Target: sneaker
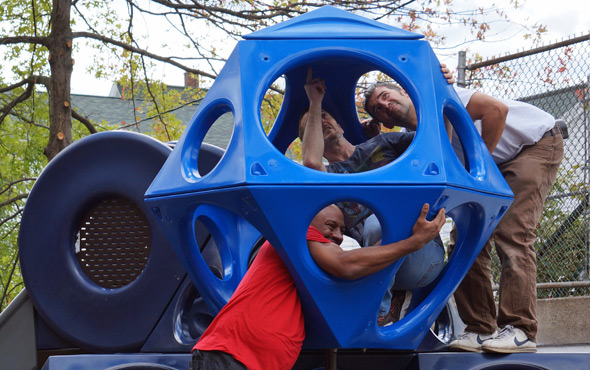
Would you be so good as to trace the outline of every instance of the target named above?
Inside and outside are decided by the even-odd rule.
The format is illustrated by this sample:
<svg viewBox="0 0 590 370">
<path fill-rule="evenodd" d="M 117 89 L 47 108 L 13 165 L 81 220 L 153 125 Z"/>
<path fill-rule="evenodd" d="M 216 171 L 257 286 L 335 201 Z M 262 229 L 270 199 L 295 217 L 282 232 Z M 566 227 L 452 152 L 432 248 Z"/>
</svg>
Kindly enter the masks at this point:
<svg viewBox="0 0 590 370">
<path fill-rule="evenodd" d="M 411 291 L 407 292 L 402 290 L 392 290 L 392 296 L 390 308 L 387 314 L 382 316 L 378 316 L 378 325 L 382 327 L 388 326 L 398 321 L 405 316 L 405 314 L 409 305 L 409 300 L 406 305 L 406 300 L 409 292 L 409 297 L 411 301 Z"/>
<path fill-rule="evenodd" d="M 526 334 L 521 330 L 510 325 L 508 325 L 502 329 L 498 335 L 491 340 L 486 341 L 482 346 L 482 349 L 487 352 L 500 353 L 536 352 L 536 343 L 527 338 Z"/>
<path fill-rule="evenodd" d="M 449 345 L 449 348 L 454 351 L 482 352 L 482 344 L 493 338 L 496 333 L 488 334 L 479 334 L 471 332 L 463 332 L 457 339 L 452 341 Z"/>
</svg>

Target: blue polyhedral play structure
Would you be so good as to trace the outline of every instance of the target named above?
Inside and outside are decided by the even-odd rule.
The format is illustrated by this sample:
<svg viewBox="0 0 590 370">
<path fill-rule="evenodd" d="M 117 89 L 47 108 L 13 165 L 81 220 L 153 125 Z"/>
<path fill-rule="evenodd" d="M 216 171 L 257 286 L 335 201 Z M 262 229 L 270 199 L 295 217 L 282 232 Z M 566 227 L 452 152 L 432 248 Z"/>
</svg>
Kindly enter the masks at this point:
<svg viewBox="0 0 590 370">
<path fill-rule="evenodd" d="M 420 35 L 384 25 L 331 7 L 323 8 L 249 35 L 239 42 L 162 169 L 146 193 L 146 202 L 160 220 L 165 232 L 199 291 L 214 312 L 224 305 L 246 270 L 248 258 L 260 232 L 277 249 L 294 278 L 302 298 L 307 325 L 305 348 L 374 348 L 415 349 L 442 309 L 511 202 L 511 193 L 453 89 L 442 76 L 439 63 L 430 46 Z M 365 204 L 378 215 L 384 231 L 384 243 L 408 237 L 423 203 L 428 202 L 436 210 L 444 207 L 457 224 L 459 235 L 456 251 L 434 288 L 406 318 L 384 329 L 376 325 L 376 311 L 389 281 L 401 262 L 369 277 L 350 282 L 332 277 L 316 267 L 308 251 L 304 235 L 311 220 L 324 206 L 341 201 L 353 201 Z M 418 131 L 409 149 L 396 161 L 375 171 L 347 175 L 323 173 L 298 165 L 283 154 L 297 135 L 299 114 L 309 104 L 303 87 L 309 66 L 315 76 L 325 80 L 327 88 L 324 108 L 333 114 L 351 142 L 358 143 L 365 138 L 358 120 L 354 98 L 357 81 L 366 72 L 381 70 L 398 81 L 414 101 L 418 116 Z M 201 175 L 197 163 L 201 144 L 212 122 L 222 114 L 231 111 L 234 118 L 234 130 L 226 152 L 215 168 L 206 175 Z M 194 236 L 194 224 L 200 219 L 209 224 L 224 262 L 224 275 L 220 278 L 208 269 Z M 265 93 L 275 79 L 285 75 L 285 102 L 268 137 L 261 124 L 260 107 Z M 449 117 L 461 139 L 467 159 L 467 171 L 454 153 L 444 130 L 443 115 Z"/>
<path fill-rule="evenodd" d="M 174 148 L 146 136 L 127 132 L 109 132 L 89 136 L 71 145 L 50 162 L 32 189 L 23 214 L 19 238 L 21 269 L 26 288 L 0 316 L 0 369 L 188 369 L 190 351 L 215 314 L 229 300 L 264 238 L 271 242 L 285 262 L 294 279 L 302 299 L 306 325 L 305 347 L 294 369 L 308 370 L 322 368 L 325 349 L 339 348 L 340 370 L 389 369 L 510 368 L 516 362 L 535 368 L 562 368 L 585 361 L 582 355 L 521 354 L 498 356 L 445 353 L 445 345 L 457 332 L 435 335 L 431 327 L 449 327 L 452 314 L 439 315 L 478 253 L 511 202 L 512 195 L 452 87 L 442 77 L 438 61 L 428 43 L 417 35 L 328 6 L 243 37 Z M 403 319 L 387 327 L 377 326 L 377 309 L 388 284 L 402 261 L 363 279 L 343 282 L 319 269 L 310 256 L 305 239 L 308 224 L 323 207 L 341 200 L 361 203 L 372 209 L 381 221 L 384 243 L 408 237 L 423 203 L 428 202 L 434 212 L 444 207 L 457 225 L 458 237 L 454 253 L 436 282 L 414 292 L 409 312 Z M 283 155 L 296 137 L 299 114 L 308 103 L 303 87 L 309 66 L 328 86 L 323 106 L 336 118 L 353 144 L 366 140 L 355 107 L 355 88 L 362 74 L 380 69 L 400 83 L 415 103 L 419 128 L 411 145 L 396 161 L 374 171 L 347 175 L 329 174 L 306 168 Z M 267 136 L 261 123 L 260 108 L 265 92 L 282 75 L 285 94 L 281 111 Z M 229 111 L 233 118 L 233 132 L 226 151 L 202 142 L 213 123 Z M 443 115 L 449 118 L 462 143 L 465 162 L 460 161 L 451 148 L 443 122 Z"/>
</svg>

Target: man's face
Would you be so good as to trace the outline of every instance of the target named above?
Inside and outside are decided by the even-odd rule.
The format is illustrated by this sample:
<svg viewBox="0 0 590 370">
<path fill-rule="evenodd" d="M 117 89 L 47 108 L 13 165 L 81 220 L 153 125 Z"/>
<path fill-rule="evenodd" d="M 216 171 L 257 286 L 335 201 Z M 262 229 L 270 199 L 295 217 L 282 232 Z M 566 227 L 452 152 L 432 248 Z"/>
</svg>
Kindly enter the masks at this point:
<svg viewBox="0 0 590 370">
<path fill-rule="evenodd" d="M 333 139 L 342 136 L 343 130 L 334 118 L 327 112 L 322 110 L 322 117 L 321 115 L 323 137 L 325 142 Z M 302 116 L 300 123 L 301 128 L 300 132 L 303 133 L 308 119 L 309 111 Z"/>
<path fill-rule="evenodd" d="M 340 209 L 334 205 L 330 205 L 318 213 L 311 222 L 311 225 L 320 231 L 323 236 L 334 243 L 340 245 L 343 240 L 343 236 L 345 228 L 343 215 Z"/>
<path fill-rule="evenodd" d="M 377 87 L 367 103 L 366 107 L 369 114 L 375 119 L 383 124 L 386 128 L 392 128 L 397 125 L 415 130 L 416 126 L 415 110 L 412 102 L 408 95 L 404 92 L 384 86 Z"/>
</svg>

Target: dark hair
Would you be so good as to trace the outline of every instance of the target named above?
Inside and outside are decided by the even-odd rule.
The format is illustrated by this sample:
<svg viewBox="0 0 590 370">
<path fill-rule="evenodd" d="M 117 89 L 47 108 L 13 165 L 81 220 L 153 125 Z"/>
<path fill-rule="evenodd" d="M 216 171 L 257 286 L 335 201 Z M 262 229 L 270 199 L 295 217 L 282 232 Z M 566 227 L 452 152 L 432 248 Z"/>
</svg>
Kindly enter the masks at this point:
<svg viewBox="0 0 590 370">
<path fill-rule="evenodd" d="M 402 89 L 397 83 L 389 81 L 380 81 L 375 83 L 374 83 L 367 88 L 364 93 L 363 107 L 366 112 L 370 115 L 371 115 L 372 117 L 371 112 L 369 112 L 367 108 L 367 104 L 369 100 L 372 96 L 377 88 L 380 87 L 385 87 L 391 89 L 396 90 L 401 93 Z"/>
</svg>

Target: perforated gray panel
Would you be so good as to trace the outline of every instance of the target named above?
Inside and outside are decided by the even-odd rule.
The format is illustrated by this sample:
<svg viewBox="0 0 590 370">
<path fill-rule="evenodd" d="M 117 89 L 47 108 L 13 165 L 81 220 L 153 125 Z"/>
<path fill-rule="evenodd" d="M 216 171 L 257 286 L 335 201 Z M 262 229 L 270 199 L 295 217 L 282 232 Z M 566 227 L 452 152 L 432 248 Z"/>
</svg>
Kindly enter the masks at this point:
<svg viewBox="0 0 590 370">
<path fill-rule="evenodd" d="M 93 282 L 102 287 L 110 289 L 120 288 L 133 282 L 142 272 L 147 264 L 151 249 L 151 235 L 149 225 L 142 211 L 131 201 L 121 197 L 112 197 L 103 199 L 90 208 L 81 221 L 76 244 L 76 255 L 83 271 Z"/>
</svg>

